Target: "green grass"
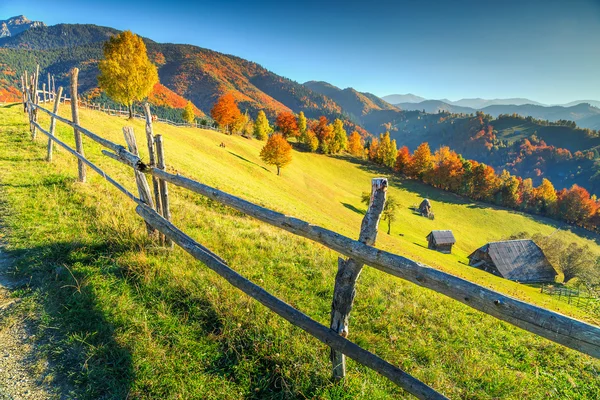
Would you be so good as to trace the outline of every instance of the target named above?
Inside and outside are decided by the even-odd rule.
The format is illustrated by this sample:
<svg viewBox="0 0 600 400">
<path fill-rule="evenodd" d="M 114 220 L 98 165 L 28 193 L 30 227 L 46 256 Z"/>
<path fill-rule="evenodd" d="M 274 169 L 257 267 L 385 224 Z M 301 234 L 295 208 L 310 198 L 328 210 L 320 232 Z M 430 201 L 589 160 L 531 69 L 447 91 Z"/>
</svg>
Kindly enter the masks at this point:
<svg viewBox="0 0 600 400">
<path fill-rule="evenodd" d="M 194 398 L 203 399 L 272 398 L 379 399 L 408 396 L 384 378 L 350 360 L 349 378 L 344 385 L 331 384 L 327 348 L 235 289 L 178 248 L 168 252 L 150 241 L 132 203 L 89 169 L 87 184 L 76 183 L 76 159 L 57 149 L 52 165 L 45 162 L 45 139 L 31 141 L 20 106 L 0 108 L 0 177 L 9 251 L 18 258 L 15 274 L 31 278 L 31 287 L 18 293 L 26 298 L 22 312 L 37 322 L 55 380 L 71 382 L 76 398 Z M 440 295 L 367 267 L 361 276 L 350 326 L 350 339 L 406 370 L 452 398 L 479 399 L 512 398 L 596 398 L 600 396 L 599 362 L 511 326 Z M 360 203 L 360 193 L 369 190 L 371 178 L 386 173 L 354 160 L 299 152 L 280 178 L 257 157 L 263 142 L 194 129 L 173 128 L 159 123 L 155 131 L 164 135 L 168 168 L 249 200 L 356 238 L 365 206 Z M 377 246 L 426 263 L 485 286 L 597 324 L 597 317 L 538 292 L 537 288 L 516 284 L 466 266 L 466 256 L 477 247 L 520 231 L 549 234 L 556 230 L 558 223 L 473 202 L 411 182 L 392 180 L 390 191 L 403 205 L 390 235 L 380 232 Z M 173 223 L 225 259 L 234 269 L 320 322 L 328 322 L 338 255 L 320 246 L 259 222 L 199 196 L 171 186 Z M 140 145 L 145 143 L 143 124 L 82 110 L 81 124 L 106 137 L 123 144 L 121 127 L 133 125 Z M 133 191 L 133 171 L 101 155 L 99 147 L 84 138 L 86 155 Z M 427 250 L 425 236 L 432 229 L 453 229 L 458 241 L 452 256 Z M 409 208 L 424 197 L 431 198 L 436 218 L 433 222 L 413 214 Z M 565 240 L 588 243 L 598 252 L 597 237 L 584 238 L 562 226 L 560 234 Z M 59 124 L 58 136 L 73 145 L 72 130 Z M 43 126 L 48 126 L 48 118 L 40 117 Z"/>
</svg>

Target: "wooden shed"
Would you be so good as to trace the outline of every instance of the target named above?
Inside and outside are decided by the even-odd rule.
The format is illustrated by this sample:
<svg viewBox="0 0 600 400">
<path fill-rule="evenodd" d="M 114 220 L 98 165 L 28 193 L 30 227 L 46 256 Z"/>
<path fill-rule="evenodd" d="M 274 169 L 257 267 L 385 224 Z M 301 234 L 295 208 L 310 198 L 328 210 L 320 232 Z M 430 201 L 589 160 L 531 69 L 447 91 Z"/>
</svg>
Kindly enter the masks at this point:
<svg viewBox="0 0 600 400">
<path fill-rule="evenodd" d="M 478 249 L 468 256 L 470 265 L 506 279 L 526 283 L 554 282 L 557 275 L 556 271 L 549 262 L 541 249 L 531 240 L 508 240 L 510 241 L 491 242 Z"/>
<path fill-rule="evenodd" d="M 450 254 L 452 251 L 452 247 L 456 242 L 456 241 L 451 230 L 434 230 L 427 235 L 428 245 L 428 249 L 436 250 L 441 252 Z"/>
</svg>

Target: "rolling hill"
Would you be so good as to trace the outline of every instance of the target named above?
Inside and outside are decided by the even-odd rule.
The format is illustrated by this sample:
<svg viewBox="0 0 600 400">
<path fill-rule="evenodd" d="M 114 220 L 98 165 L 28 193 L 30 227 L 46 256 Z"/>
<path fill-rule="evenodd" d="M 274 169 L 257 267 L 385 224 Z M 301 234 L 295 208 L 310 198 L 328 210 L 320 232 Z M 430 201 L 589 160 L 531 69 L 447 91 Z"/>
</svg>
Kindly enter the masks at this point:
<svg viewBox="0 0 600 400">
<path fill-rule="evenodd" d="M 27 277 L 32 289 L 21 291 L 28 319 L 40 324 L 34 340 L 51 340 L 52 346 L 47 346 L 49 376 L 75 381 L 76 398 L 162 398 L 172 396 L 192 398 L 297 398 L 382 399 L 406 396 L 386 379 L 349 361 L 349 379 L 343 387 L 330 383 L 327 348 L 242 295 L 180 249 L 165 252 L 149 241 L 143 224 L 133 211 L 133 205 L 99 176 L 90 173 L 87 185 L 75 183 L 77 162 L 65 152 L 57 152 L 53 164 L 44 161 L 46 143 L 41 137 L 31 142 L 22 110 L 17 106 L 0 108 L 0 174 L 4 207 L 10 209 L 3 222 L 10 231 L 8 252 L 18 258 L 18 273 Z M 452 398 L 597 398 L 600 392 L 597 382 L 598 361 L 529 334 L 442 296 L 366 267 L 361 276 L 351 322 L 351 339 L 395 363 Z M 364 209 L 359 196 L 381 172 L 355 159 L 293 151 L 293 161 L 279 177 L 257 157 L 264 142 L 209 131 L 156 124 L 154 129 L 164 137 L 168 168 L 262 205 L 351 236 L 357 235 Z M 505 238 L 520 231 L 538 232 L 598 248 L 596 234 L 585 239 L 567 225 L 475 202 L 413 182 L 392 179 L 389 191 L 399 201 L 398 222 L 393 224 L 391 235 L 380 232 L 376 245 L 518 298 L 596 323 L 598 317 L 540 292 L 538 288 L 521 285 L 466 266 L 466 255 L 485 242 Z M 200 196 L 170 186 L 173 222 L 228 261 L 236 270 L 320 322 L 328 322 L 337 256 L 325 248 L 258 222 Z M 145 139 L 143 123 L 82 109 L 81 124 L 110 139 L 122 143 L 121 127 L 132 124 L 141 144 Z M 85 140 L 86 156 L 133 191 L 132 171 L 101 155 L 99 146 Z M 452 229 L 458 241 L 451 256 L 427 250 L 425 237 L 431 229 Z M 425 197 L 431 200 L 437 219 L 424 219 L 409 209 Z M 58 124 L 57 136 L 73 146 L 72 129 Z M 42 115 L 39 122 L 46 127 L 50 120 Z"/>
</svg>

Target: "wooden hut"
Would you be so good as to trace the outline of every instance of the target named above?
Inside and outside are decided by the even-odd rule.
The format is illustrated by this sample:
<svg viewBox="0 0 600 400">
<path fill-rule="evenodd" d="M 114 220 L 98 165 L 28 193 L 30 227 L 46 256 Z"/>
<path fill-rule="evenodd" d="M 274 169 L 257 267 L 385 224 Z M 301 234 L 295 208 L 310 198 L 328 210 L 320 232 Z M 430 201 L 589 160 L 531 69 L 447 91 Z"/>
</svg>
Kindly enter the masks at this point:
<svg viewBox="0 0 600 400">
<path fill-rule="evenodd" d="M 456 242 L 456 241 L 451 230 L 434 230 L 429 233 L 426 237 L 428 241 L 428 248 L 434 250 L 444 253 L 450 254 L 452 251 L 452 247 Z"/>
<path fill-rule="evenodd" d="M 508 240 L 510 241 L 491 242 L 478 249 L 468 256 L 470 265 L 506 279 L 526 283 L 553 282 L 558 274 L 549 262 L 541 249 L 531 240 Z"/>
</svg>

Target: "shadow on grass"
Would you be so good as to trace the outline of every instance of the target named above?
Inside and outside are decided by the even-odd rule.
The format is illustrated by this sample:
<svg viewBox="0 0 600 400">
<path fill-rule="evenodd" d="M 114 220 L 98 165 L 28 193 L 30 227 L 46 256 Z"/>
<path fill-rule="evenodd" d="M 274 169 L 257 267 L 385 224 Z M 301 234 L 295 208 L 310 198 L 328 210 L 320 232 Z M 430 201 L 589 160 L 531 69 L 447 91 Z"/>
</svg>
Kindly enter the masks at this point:
<svg viewBox="0 0 600 400">
<path fill-rule="evenodd" d="M 82 266 L 93 265 L 100 257 L 112 257 L 120 250 L 107 243 L 90 244 L 69 242 L 56 242 L 43 246 L 9 251 L 5 251 L 7 255 L 15 260 L 13 275 L 27 278 L 29 282 L 29 292 L 36 296 L 36 302 L 43 308 L 41 319 L 32 323 L 37 347 L 49 358 L 48 373 L 54 377 L 53 384 L 60 398 L 126 398 L 134 376 L 130 351 L 115 340 L 115 326 L 106 319 L 106 311 L 100 308 L 93 285 L 89 284 L 90 274 L 84 272 Z M 35 359 L 41 354 L 30 354 Z"/>
<path fill-rule="evenodd" d="M 254 165 L 261 168 L 266 171 L 270 171 L 268 169 L 263 166 L 260 165 L 241 156 L 230 151 L 227 152 L 230 153 L 230 154 L 246 162 Z"/>
<path fill-rule="evenodd" d="M 351 204 L 342 202 L 341 204 L 346 208 L 361 215 L 365 215 L 365 211 L 357 208 Z"/>
</svg>

